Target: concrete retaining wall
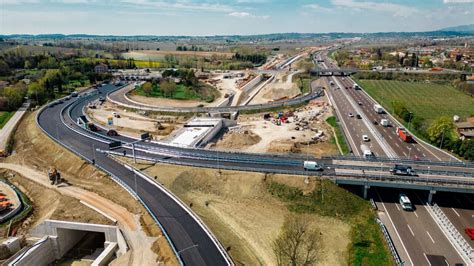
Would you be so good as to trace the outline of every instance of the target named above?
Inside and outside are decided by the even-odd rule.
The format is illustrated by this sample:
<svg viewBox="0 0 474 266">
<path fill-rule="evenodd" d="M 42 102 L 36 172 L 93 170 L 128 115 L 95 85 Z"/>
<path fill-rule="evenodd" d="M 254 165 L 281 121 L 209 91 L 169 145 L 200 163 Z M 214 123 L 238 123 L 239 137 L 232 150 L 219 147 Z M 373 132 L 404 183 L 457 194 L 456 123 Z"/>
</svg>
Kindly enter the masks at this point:
<svg viewBox="0 0 474 266">
<path fill-rule="evenodd" d="M 52 263 L 56 258 L 54 252 L 55 246 L 54 248 L 53 239 L 47 236 L 46 236 L 37 243 L 37 244 L 28 250 L 24 254 L 19 256 L 7 264 L 10 266 L 20 266 L 41 265 L 48 265 Z"/>
</svg>

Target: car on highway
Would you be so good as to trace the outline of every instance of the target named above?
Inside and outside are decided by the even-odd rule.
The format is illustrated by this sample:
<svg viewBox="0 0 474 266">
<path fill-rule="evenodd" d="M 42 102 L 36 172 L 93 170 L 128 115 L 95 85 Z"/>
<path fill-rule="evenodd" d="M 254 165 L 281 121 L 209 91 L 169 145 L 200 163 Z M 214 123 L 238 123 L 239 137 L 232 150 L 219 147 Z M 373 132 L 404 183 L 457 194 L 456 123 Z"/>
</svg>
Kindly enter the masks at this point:
<svg viewBox="0 0 474 266">
<path fill-rule="evenodd" d="M 351 113 L 349 113 L 348 115 L 349 117 L 353 117 L 355 116 Z"/>
<path fill-rule="evenodd" d="M 363 141 L 366 142 L 370 141 L 370 137 L 369 139 L 368 135 L 363 135 L 362 138 Z"/>
<path fill-rule="evenodd" d="M 107 131 L 107 135 L 110 136 L 118 136 L 119 135 L 117 131 L 113 129 L 111 129 Z"/>
<path fill-rule="evenodd" d="M 324 170 L 322 168 L 317 162 L 313 161 L 304 161 L 303 166 L 305 170 L 320 171 Z"/>
<path fill-rule="evenodd" d="M 377 120 L 374 120 L 372 121 L 373 125 L 378 125 L 378 124 Z"/>
<path fill-rule="evenodd" d="M 361 115 L 359 114 L 357 114 L 356 117 L 358 119 L 362 119 Z"/>
<path fill-rule="evenodd" d="M 403 193 L 402 192 L 399 196 L 399 202 L 402 207 L 402 209 L 408 211 L 412 211 L 413 209 L 412 203 L 411 202 L 409 198 Z"/>
<path fill-rule="evenodd" d="M 358 104 L 360 106 L 364 105 L 362 103 L 362 102 L 359 101 Z"/>
<path fill-rule="evenodd" d="M 410 166 L 396 164 L 393 168 L 390 169 L 390 173 L 394 175 L 398 175 L 415 176 L 416 174 L 412 167 Z"/>
</svg>

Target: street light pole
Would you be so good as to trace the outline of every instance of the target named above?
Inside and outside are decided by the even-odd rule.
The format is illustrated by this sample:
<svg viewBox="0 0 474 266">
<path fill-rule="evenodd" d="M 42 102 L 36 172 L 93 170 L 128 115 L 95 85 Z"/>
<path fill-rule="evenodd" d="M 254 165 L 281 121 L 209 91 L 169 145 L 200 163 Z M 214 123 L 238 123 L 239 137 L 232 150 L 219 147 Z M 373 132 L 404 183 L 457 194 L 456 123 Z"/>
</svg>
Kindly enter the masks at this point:
<svg viewBox="0 0 474 266">
<path fill-rule="evenodd" d="M 412 148 L 408 147 L 409 152 L 408 155 L 408 159 L 410 159 L 411 149 Z"/>
<path fill-rule="evenodd" d="M 408 113 L 410 114 L 409 119 L 408 130 L 411 130 L 411 122 L 413 113 L 412 112 Z"/>
</svg>

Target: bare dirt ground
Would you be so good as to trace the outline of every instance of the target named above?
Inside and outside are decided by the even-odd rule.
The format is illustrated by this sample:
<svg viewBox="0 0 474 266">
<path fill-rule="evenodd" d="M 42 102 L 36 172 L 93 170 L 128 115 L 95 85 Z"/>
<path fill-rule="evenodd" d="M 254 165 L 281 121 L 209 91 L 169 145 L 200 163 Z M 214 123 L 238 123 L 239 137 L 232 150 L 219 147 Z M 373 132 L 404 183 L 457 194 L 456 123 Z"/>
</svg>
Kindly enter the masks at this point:
<svg viewBox="0 0 474 266">
<path fill-rule="evenodd" d="M 267 84 L 252 100 L 249 104 L 261 104 L 270 102 L 278 100 L 284 98 L 292 98 L 296 96 L 301 93 L 299 88 L 292 81 L 292 76 L 299 72 L 295 71 L 290 73 L 285 72 L 281 72 L 276 75 L 273 81 Z"/>
<path fill-rule="evenodd" d="M 87 113 L 93 121 L 103 126 L 114 129 L 121 134 L 138 137 L 141 134 L 145 132 L 149 132 L 158 140 L 169 135 L 172 131 L 176 129 L 178 125 L 182 123 L 181 119 L 169 116 L 165 116 L 154 118 L 152 118 L 119 108 L 113 104 L 107 102 L 102 105 L 96 105 L 96 109 L 87 108 Z M 108 117 L 112 117 L 113 112 L 119 113 L 120 118 L 113 117 L 113 126 L 108 126 L 107 123 Z M 157 121 L 162 125 L 161 129 L 157 127 Z"/>
<path fill-rule="evenodd" d="M 330 142 L 332 133 L 330 126 L 324 121 L 330 112 L 324 99 L 311 102 L 307 106 L 296 109 L 288 119 L 289 123 L 282 123 L 278 126 L 272 119 L 266 120 L 263 118 L 263 114 L 241 115 L 238 119 L 238 125 L 235 129 L 231 129 L 216 142 L 215 148 L 225 150 L 235 150 L 249 152 L 300 153 L 309 154 L 318 157 L 337 154 L 337 147 Z M 322 132 L 322 137 L 316 138 L 317 132 Z M 274 113 L 271 115 L 275 116 L 278 114 Z M 247 131 L 247 135 L 242 133 Z"/>
<path fill-rule="evenodd" d="M 158 164 L 154 166 L 143 164 L 137 166 L 144 168 L 146 173 L 152 176 L 158 176 L 158 181 L 170 189 L 180 198 L 188 204 L 193 203 L 192 208 L 203 220 L 226 248 L 230 248 L 230 254 L 237 265 L 276 265 L 272 249 L 272 242 L 278 236 L 286 216 L 289 212 L 283 203 L 268 193 L 266 186 L 272 180 L 289 185 L 299 187 L 308 192 L 315 188 L 319 181 L 312 180 L 306 185 L 303 177 L 280 175 L 264 175 L 266 174 L 229 171 L 224 171 L 219 175 L 216 170 Z M 342 221 L 331 218 L 313 215 L 312 227 L 322 233 L 322 244 L 320 260 L 317 265 L 343 265 L 347 264 L 350 226 Z"/>
<path fill-rule="evenodd" d="M 45 180 L 47 169 L 52 166 L 56 167 L 71 186 L 72 193 L 76 197 L 81 197 L 86 201 L 90 201 L 96 204 L 108 206 L 116 206 L 123 209 L 106 209 L 112 217 L 117 216 L 117 220 L 122 221 L 122 226 L 127 226 L 138 233 L 131 237 L 135 238 L 132 244 L 136 243 L 129 257 L 134 261 L 142 262 L 152 265 L 156 263 L 156 257 L 160 261 L 173 265 L 177 262 L 170 247 L 163 237 L 159 228 L 141 205 L 105 174 L 55 143 L 42 133 L 35 123 L 35 113 L 30 113 L 22 120 L 14 137 L 14 154 L 6 159 L 1 161 L 13 165 L 11 169 L 17 171 L 29 169 L 23 176 L 27 177 L 36 176 L 38 180 Z M 149 238 L 144 238 L 145 234 L 139 233 L 144 231 L 147 235 L 158 239 L 150 244 Z M 148 254 L 154 258 L 147 256 L 143 257 L 139 254 Z M 150 250 L 155 251 L 156 255 L 148 252 Z M 42 192 L 45 196 L 48 192 Z M 89 191 L 83 193 L 80 191 Z"/>
</svg>

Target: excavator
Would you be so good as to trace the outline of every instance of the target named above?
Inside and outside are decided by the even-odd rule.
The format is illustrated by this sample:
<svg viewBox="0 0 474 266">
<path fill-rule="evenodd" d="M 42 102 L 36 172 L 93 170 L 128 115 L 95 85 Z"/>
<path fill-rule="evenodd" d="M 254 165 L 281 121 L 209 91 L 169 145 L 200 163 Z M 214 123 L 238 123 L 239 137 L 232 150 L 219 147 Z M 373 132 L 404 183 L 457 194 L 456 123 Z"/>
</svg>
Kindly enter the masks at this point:
<svg viewBox="0 0 474 266">
<path fill-rule="evenodd" d="M 55 167 L 51 167 L 48 171 L 48 176 L 51 182 L 51 185 L 59 185 L 61 182 L 61 176 L 59 172 Z"/>
</svg>

